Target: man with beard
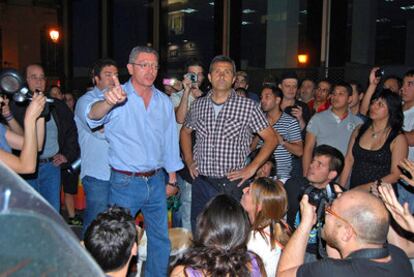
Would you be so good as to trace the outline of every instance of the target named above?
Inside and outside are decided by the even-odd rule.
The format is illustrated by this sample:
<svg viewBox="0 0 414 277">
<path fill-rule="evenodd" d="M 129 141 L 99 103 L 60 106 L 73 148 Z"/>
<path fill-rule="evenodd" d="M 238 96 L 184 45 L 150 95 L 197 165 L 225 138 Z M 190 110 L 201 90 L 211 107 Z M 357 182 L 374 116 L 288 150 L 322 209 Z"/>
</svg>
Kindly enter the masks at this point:
<svg viewBox="0 0 414 277">
<path fill-rule="evenodd" d="M 316 220 L 316 207 L 309 203 L 307 195 L 303 196 L 301 203 L 301 209 L 302 219 L 300 224 L 285 247 L 279 262 L 277 276 L 281 277 L 292 276 L 316 276 L 320 277 L 327 276 L 346 277 L 357 276 L 374 277 L 389 276 L 414 276 L 411 265 L 405 253 L 397 247 L 386 243 L 389 224 L 389 215 L 382 201 L 369 193 L 358 191 L 348 191 L 340 195 L 331 205 L 325 208 L 325 224 L 321 233 L 328 246 L 339 252 L 340 257 L 336 259 L 328 258 L 308 264 L 303 264 L 305 250 L 308 238 L 308 234 Z"/>
<path fill-rule="evenodd" d="M 280 105 L 283 99 L 283 94 L 281 90 L 275 86 L 265 85 L 262 90 L 261 95 L 261 105 L 262 109 L 265 113 L 270 125 L 273 127 L 278 138 L 278 144 L 273 153 L 276 164 L 276 173 L 277 179 L 284 183 L 291 177 L 292 163 L 293 154 L 299 157 L 303 154 L 303 146 L 300 127 L 298 121 L 294 118 L 281 110 Z M 253 148 L 254 147 L 259 137 L 255 137 Z"/>
</svg>

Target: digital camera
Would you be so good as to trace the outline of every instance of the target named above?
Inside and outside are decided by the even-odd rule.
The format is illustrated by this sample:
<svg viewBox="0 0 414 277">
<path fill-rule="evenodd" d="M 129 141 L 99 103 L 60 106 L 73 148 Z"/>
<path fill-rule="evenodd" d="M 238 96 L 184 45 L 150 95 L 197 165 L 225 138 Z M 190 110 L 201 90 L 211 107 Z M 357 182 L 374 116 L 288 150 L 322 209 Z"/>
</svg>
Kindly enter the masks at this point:
<svg viewBox="0 0 414 277">
<path fill-rule="evenodd" d="M 331 203 L 337 196 L 337 195 L 334 189 L 333 184 L 329 184 L 325 187 L 327 188 L 321 189 L 317 188 L 310 184 L 308 184 L 304 189 L 303 194 L 307 194 L 309 199 L 309 203 L 313 205 L 318 208 L 322 205 L 326 204 L 327 203 Z"/>
<path fill-rule="evenodd" d="M 198 75 L 194 73 L 190 73 L 192 72 L 185 74 L 185 76 L 183 76 L 191 80 L 192 83 L 196 83 L 198 80 Z"/>
</svg>

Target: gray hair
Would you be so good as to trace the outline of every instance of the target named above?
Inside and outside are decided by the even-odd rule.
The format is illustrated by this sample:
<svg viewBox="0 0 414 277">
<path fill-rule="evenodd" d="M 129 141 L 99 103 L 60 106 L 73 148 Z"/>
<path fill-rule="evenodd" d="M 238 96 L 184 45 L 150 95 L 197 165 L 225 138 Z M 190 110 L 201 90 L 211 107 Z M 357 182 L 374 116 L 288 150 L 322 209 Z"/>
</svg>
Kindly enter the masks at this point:
<svg viewBox="0 0 414 277">
<path fill-rule="evenodd" d="M 237 73 L 236 72 L 236 66 L 234 60 L 233 61 L 230 57 L 223 55 L 219 55 L 214 57 L 210 64 L 209 70 L 210 74 L 212 71 L 213 65 L 218 62 L 223 62 L 230 63 L 232 65 L 233 69 L 233 74 Z"/>
<path fill-rule="evenodd" d="M 157 58 L 157 60 L 159 60 L 159 56 L 158 52 L 154 49 L 150 47 L 144 46 L 135 46 L 131 51 L 129 57 L 129 63 L 134 63 L 137 57 L 140 53 L 147 53 L 154 54 Z"/>
</svg>

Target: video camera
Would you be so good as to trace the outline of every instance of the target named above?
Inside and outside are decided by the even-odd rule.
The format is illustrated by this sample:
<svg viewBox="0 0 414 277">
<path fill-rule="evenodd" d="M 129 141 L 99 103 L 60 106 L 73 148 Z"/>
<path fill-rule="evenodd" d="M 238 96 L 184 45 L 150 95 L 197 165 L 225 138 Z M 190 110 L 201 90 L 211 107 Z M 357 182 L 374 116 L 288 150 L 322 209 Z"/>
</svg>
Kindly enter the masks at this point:
<svg viewBox="0 0 414 277">
<path fill-rule="evenodd" d="M 27 101 L 31 101 L 33 94 L 28 88 L 24 86 L 25 82 L 19 72 L 15 69 L 9 68 L 1 71 L 0 76 L 0 94 L 12 95 L 13 100 L 17 103 L 21 103 Z M 48 98 L 46 100 L 47 103 L 53 103 L 55 100 Z"/>
</svg>

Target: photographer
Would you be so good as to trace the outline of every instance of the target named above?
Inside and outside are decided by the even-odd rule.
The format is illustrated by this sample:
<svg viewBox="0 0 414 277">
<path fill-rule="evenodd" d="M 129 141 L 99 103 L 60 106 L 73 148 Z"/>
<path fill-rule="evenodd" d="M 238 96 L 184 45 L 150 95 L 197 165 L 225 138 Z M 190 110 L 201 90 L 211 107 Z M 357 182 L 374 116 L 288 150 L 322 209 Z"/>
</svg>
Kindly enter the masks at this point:
<svg viewBox="0 0 414 277">
<path fill-rule="evenodd" d="M 184 89 L 172 94 L 170 98 L 174 106 L 176 118 L 178 135 L 180 131 L 188 111 L 191 105 L 195 100 L 203 95 L 202 87 L 204 79 L 205 79 L 203 65 L 198 59 L 189 59 L 185 66 L 185 74 L 182 83 Z M 183 227 L 191 231 L 190 213 L 191 209 L 191 185 L 193 181 L 190 175 L 187 167 L 177 172 L 181 178 L 179 178 L 180 198 L 181 205 L 178 211 L 173 214 L 173 227 Z"/>
<path fill-rule="evenodd" d="M 315 148 L 314 155 L 311 163 L 307 172 L 306 178 L 302 177 L 291 178 L 284 184 L 288 195 L 288 199 L 289 207 L 287 215 L 287 223 L 293 228 L 298 227 L 302 217 L 299 212 L 299 202 L 304 192 L 330 200 L 336 196 L 336 192 L 342 191 L 339 186 L 331 184 L 342 171 L 344 163 L 344 158 L 340 151 L 333 147 L 326 145 L 321 145 Z M 318 247 L 318 237 L 317 235 L 321 222 L 316 222 L 309 235 L 309 241 L 306 250 L 307 254 L 306 259 L 307 262 L 315 261 L 317 259 Z"/>
<path fill-rule="evenodd" d="M 402 250 L 392 245 L 385 243 L 389 226 L 389 216 L 381 200 L 366 192 L 358 191 L 350 191 L 341 194 L 339 198 L 333 201 L 332 205 L 325 208 L 325 224 L 321 233 L 323 238 L 329 246 L 339 251 L 340 255 L 339 259 L 328 258 L 320 261 L 304 264 L 305 246 L 308 240 L 308 234 L 316 222 L 315 207 L 309 203 L 307 194 L 303 197 L 300 204 L 302 217 L 302 221 L 287 244 L 280 259 L 277 273 L 277 277 L 294 276 L 333 276 L 340 277 L 363 276 L 367 277 L 372 276 L 378 277 L 383 276 L 414 276 L 409 260 Z"/>
<path fill-rule="evenodd" d="M 5 124 L 0 124 L 0 160 L 8 166 L 14 171 L 21 174 L 32 173 L 36 170 L 37 151 L 40 150 L 43 144 L 44 137 L 45 123 L 44 118 L 38 118 L 45 107 L 46 99 L 43 95 L 35 93 L 31 102 L 26 111 L 24 119 L 24 134 L 23 136 L 10 129 Z M 11 153 L 11 148 L 21 150 L 20 156 L 16 156 Z M 4 119 L 7 121 L 15 121 L 11 113 Z M 7 101 L 2 97 L 0 97 L 0 105 Z"/>
<path fill-rule="evenodd" d="M 38 157 L 38 167 L 36 173 L 32 175 L 25 176 L 26 181 L 38 192 L 59 212 L 60 208 L 61 168 L 65 168 L 79 157 L 79 146 L 77 142 L 77 131 L 73 116 L 66 104 L 62 100 L 54 99 L 53 104 L 49 106 L 50 112 L 46 115 L 45 136 L 45 140 L 42 151 Z M 32 92 L 38 91 L 42 92 L 46 91 L 46 78 L 43 67 L 38 64 L 31 64 L 26 67 L 25 74 L 28 89 Z M 10 101 L 10 108 L 18 121 L 22 126 L 22 116 L 27 108 L 27 102 L 19 103 L 15 101 Z"/>
</svg>

